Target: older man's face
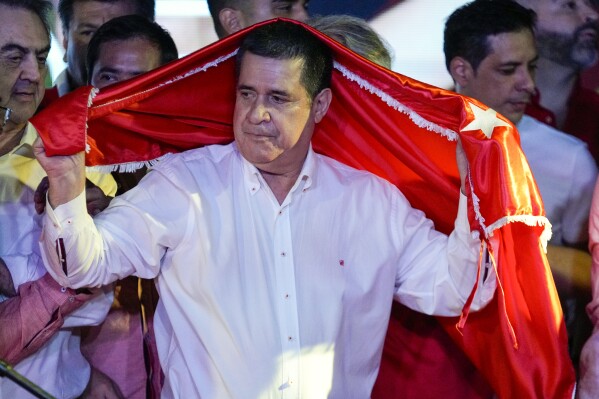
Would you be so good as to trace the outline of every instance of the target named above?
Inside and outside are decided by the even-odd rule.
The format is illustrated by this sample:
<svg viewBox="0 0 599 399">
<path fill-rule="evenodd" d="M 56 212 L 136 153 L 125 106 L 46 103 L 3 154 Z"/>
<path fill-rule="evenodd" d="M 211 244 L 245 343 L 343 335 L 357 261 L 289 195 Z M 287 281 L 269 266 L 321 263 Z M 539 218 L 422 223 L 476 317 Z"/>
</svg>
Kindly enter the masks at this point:
<svg viewBox="0 0 599 399">
<path fill-rule="evenodd" d="M 35 14 L 27 10 L 0 5 L 0 105 L 11 108 L 13 112 L 9 124 L 24 125 L 34 114 L 45 92 L 44 83 L 47 72 L 46 60 L 50 47 L 49 36 L 40 18 Z"/>
<path fill-rule="evenodd" d="M 596 62 L 598 56 L 597 47 L 598 31 L 597 22 L 598 16 L 588 0 L 529 0 L 527 5 L 531 7 L 537 14 L 536 35 L 537 44 L 540 57 L 577 70 L 588 68 Z"/>
</svg>

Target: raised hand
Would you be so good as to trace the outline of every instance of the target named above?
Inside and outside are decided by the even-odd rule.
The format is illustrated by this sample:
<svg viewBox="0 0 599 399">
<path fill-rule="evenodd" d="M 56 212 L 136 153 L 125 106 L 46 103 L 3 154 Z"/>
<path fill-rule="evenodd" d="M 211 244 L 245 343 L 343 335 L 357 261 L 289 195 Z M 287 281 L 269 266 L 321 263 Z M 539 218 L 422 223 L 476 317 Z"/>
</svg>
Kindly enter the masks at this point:
<svg viewBox="0 0 599 399">
<path fill-rule="evenodd" d="M 66 156 L 47 156 L 42 141 L 38 137 L 33 146 L 33 150 L 36 157 L 47 174 L 49 183 L 48 194 L 49 203 L 53 207 L 66 203 L 78 196 L 84 189 L 86 180 L 85 171 L 85 159 L 84 152 Z"/>
</svg>

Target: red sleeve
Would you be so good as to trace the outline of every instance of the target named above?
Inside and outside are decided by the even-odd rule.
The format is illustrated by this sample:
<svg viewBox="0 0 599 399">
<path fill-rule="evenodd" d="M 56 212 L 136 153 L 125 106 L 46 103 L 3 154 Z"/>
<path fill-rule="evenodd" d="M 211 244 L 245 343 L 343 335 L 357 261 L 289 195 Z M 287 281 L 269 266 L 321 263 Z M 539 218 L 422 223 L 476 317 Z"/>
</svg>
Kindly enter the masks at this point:
<svg viewBox="0 0 599 399">
<path fill-rule="evenodd" d="M 83 294 L 76 294 L 74 290 L 64 288 L 54 281 L 50 275 L 46 273 L 41 279 L 20 285 L 18 295 L 0 303 L 0 358 L 9 363 L 15 364 L 38 350 L 61 328 L 65 316 L 82 306 L 88 296 Z"/>
</svg>

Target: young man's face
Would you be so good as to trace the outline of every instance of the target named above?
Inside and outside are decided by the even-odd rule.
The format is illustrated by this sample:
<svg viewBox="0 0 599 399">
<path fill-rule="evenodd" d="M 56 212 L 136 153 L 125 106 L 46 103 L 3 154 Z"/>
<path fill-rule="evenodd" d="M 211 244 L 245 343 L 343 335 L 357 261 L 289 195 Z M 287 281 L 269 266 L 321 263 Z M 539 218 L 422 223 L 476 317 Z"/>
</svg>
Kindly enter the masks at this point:
<svg viewBox="0 0 599 399">
<path fill-rule="evenodd" d="M 300 79 L 301 79 L 304 61 L 300 59 L 280 60 L 262 57 L 248 52 L 244 54 L 239 73 L 233 123 L 235 140 L 242 155 L 259 169 L 266 172 L 279 174 L 289 172 L 302 165 L 310 145 L 310 140 L 316 123 L 320 121 L 328 107 L 328 103 L 322 101 L 324 90 L 312 101 Z"/>
<path fill-rule="evenodd" d="M 562 65 L 578 70 L 590 67 L 597 59 L 597 40 L 598 36 L 597 25 L 598 16 L 588 0 L 536 0 L 529 1 L 529 5 L 537 13 L 536 38 L 540 57 L 550 60 Z"/>
<path fill-rule="evenodd" d="M 131 38 L 133 39 L 111 41 L 103 43 L 100 46 L 97 59 L 91 72 L 91 84 L 100 89 L 110 85 L 133 77 L 157 68 L 161 65 L 161 55 L 158 47 L 144 38 Z"/>
<path fill-rule="evenodd" d="M 71 82 L 76 88 L 87 84 L 86 61 L 88 43 L 95 32 L 102 24 L 116 17 L 133 14 L 136 12 L 135 2 L 124 0 L 111 3 L 91 0 L 92 1 L 76 1 L 73 5 L 73 16 L 68 31 L 64 31 L 64 40 L 63 44 L 66 50 L 65 59 Z"/>
<path fill-rule="evenodd" d="M 478 67 L 476 71 L 470 70 L 467 79 L 459 83 L 460 93 L 477 99 L 509 119 L 512 123 L 516 123 L 521 119 L 534 91 L 534 72 L 536 68 L 537 54 L 533 34 L 528 30 L 522 30 L 517 32 L 503 33 L 488 37 L 488 43 L 491 51 Z"/>
<path fill-rule="evenodd" d="M 44 83 L 47 72 L 46 60 L 50 47 L 49 37 L 43 23 L 37 15 L 27 10 L 0 5 L 0 104 L 13 110 L 10 123 L 19 125 L 24 124 L 33 116 L 45 92 Z"/>
</svg>

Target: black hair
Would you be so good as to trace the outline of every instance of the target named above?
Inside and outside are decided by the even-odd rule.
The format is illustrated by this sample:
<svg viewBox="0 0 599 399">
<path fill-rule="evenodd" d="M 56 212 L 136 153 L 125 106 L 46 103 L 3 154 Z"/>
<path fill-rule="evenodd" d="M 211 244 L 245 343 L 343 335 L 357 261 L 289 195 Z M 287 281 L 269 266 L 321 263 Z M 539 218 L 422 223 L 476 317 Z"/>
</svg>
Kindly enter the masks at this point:
<svg viewBox="0 0 599 399">
<path fill-rule="evenodd" d="M 49 37 L 52 30 L 52 25 L 53 7 L 52 3 L 46 0 L 0 0 L 0 5 L 6 6 L 10 8 L 20 9 L 24 9 L 29 11 L 35 14 L 39 17 L 43 24 L 47 32 Z"/>
<path fill-rule="evenodd" d="M 278 20 L 256 28 L 249 32 L 243 40 L 237 55 L 237 76 L 239 76 L 240 69 L 243 58 L 246 52 L 263 57 L 282 60 L 293 59 L 303 59 L 301 82 L 312 100 L 324 89 L 330 87 L 333 65 L 332 52 L 328 46 L 316 36 L 305 28 L 296 23 Z"/>
<path fill-rule="evenodd" d="M 86 62 L 89 79 L 91 79 L 93 68 L 99 56 L 100 49 L 102 44 L 107 42 L 137 38 L 145 39 L 157 47 L 160 53 L 161 61 L 161 66 L 178 58 L 178 52 L 175 44 L 169 33 L 157 23 L 153 22 L 142 16 L 138 15 L 127 15 L 114 18 L 100 26 L 89 41 Z"/>
<path fill-rule="evenodd" d="M 136 14 L 143 16 L 149 20 L 154 21 L 155 17 L 155 0 L 92 0 L 105 3 L 114 3 L 126 1 L 129 1 L 135 4 L 136 8 Z M 63 30 L 68 33 L 70 26 L 70 24 L 73 18 L 74 8 L 74 3 L 78 2 L 93 1 L 91 0 L 60 0 L 58 6 L 58 11 L 61 21 Z"/>
<path fill-rule="evenodd" d="M 457 57 L 461 57 L 468 61 L 475 71 L 488 54 L 490 50 L 488 40 L 489 36 L 497 35 L 503 33 L 517 32 L 527 30 L 534 34 L 536 15 L 533 11 L 526 8 L 513 1 L 507 0 L 475 0 L 455 10 L 447 19 L 444 32 L 444 49 L 446 66 L 449 71 L 451 60 Z"/>
</svg>

